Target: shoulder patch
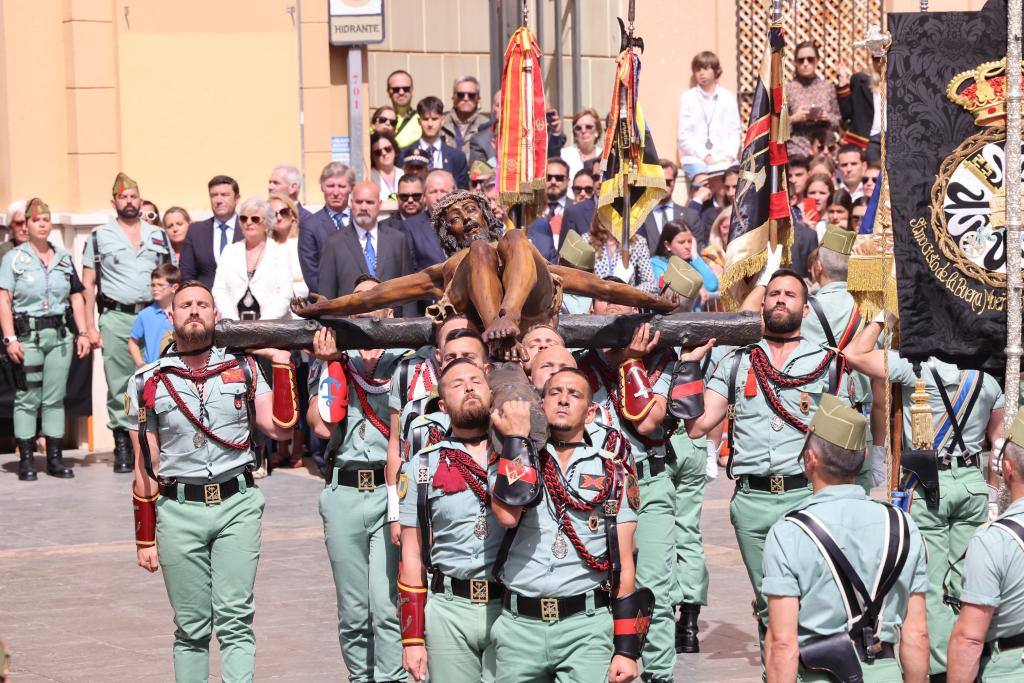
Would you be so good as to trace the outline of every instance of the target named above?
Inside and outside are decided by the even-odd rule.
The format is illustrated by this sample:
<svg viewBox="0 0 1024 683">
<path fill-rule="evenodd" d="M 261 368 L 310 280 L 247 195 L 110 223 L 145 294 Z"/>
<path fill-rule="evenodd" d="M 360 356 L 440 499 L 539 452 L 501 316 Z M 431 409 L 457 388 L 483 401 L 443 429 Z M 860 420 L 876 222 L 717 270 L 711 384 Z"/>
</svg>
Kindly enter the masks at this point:
<svg viewBox="0 0 1024 683">
<path fill-rule="evenodd" d="M 399 474 L 399 476 L 396 485 L 397 494 L 400 500 L 404 500 L 404 499 L 408 492 L 409 484 L 409 476 L 403 472 Z"/>
</svg>

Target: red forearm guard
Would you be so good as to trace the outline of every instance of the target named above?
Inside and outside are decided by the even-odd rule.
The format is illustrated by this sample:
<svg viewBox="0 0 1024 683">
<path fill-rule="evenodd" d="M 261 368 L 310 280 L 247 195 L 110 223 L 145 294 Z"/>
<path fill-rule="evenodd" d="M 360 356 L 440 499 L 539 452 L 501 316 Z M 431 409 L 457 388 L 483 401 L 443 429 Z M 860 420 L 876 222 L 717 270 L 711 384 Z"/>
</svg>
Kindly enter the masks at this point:
<svg viewBox="0 0 1024 683">
<path fill-rule="evenodd" d="M 624 417 L 632 422 L 637 423 L 642 421 L 654 406 L 656 397 L 646 370 L 642 361 L 638 359 L 629 359 L 620 364 L 620 382 L 621 410 Z"/>
<path fill-rule="evenodd" d="M 297 423 L 299 413 L 295 371 L 294 365 L 290 362 L 286 364 L 273 364 L 273 420 L 278 427 L 286 429 L 293 427 Z"/>
<path fill-rule="evenodd" d="M 401 631 L 401 641 L 403 646 L 425 645 L 425 609 L 427 590 L 425 586 L 419 586 L 413 587 L 405 585 L 398 581 L 398 608 Z"/>
<path fill-rule="evenodd" d="M 155 546 L 156 505 L 157 494 L 149 498 L 139 496 L 133 489 L 132 493 L 135 527 L 135 536 L 137 548 Z"/>
</svg>

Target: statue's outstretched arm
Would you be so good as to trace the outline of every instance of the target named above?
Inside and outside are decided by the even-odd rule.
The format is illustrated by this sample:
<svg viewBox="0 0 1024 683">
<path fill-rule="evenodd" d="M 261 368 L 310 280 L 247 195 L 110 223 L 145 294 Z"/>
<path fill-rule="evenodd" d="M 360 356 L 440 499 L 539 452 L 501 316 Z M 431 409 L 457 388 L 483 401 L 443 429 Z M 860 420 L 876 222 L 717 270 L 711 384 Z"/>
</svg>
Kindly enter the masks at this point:
<svg viewBox="0 0 1024 683">
<path fill-rule="evenodd" d="M 645 292 L 626 284 L 601 279 L 592 273 L 569 267 L 553 265 L 548 265 L 550 272 L 562 279 L 563 290 L 570 293 L 583 295 L 606 302 L 640 308 L 652 309 L 661 313 L 670 313 L 675 311 L 676 305 L 667 299 Z"/>
</svg>

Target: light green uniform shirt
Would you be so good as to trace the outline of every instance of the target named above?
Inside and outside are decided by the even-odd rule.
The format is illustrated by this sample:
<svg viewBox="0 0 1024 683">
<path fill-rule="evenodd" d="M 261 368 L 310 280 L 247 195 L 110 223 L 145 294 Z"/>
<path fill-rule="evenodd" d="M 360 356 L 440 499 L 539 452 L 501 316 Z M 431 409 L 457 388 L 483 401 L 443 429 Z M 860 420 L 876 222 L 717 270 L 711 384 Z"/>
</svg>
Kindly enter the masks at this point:
<svg viewBox="0 0 1024 683">
<path fill-rule="evenodd" d="M 510 590 L 527 597 L 568 597 L 596 589 L 608 578 L 607 572 L 598 572 L 587 566 L 559 527 L 553 502 L 545 488 L 540 502 L 534 507 L 523 510 L 518 529 L 500 578 Z M 604 461 L 612 457 L 610 453 L 591 446 L 580 446 L 575 449 L 562 475 L 568 484 L 583 500 L 593 500 L 599 492 L 587 486 L 597 482 L 590 478 L 604 476 Z M 575 530 L 589 552 L 596 557 L 602 557 L 607 551 L 607 540 L 602 507 L 598 506 L 598 517 L 600 522 L 593 532 L 588 525 L 589 513 L 569 509 L 568 514 Z M 624 485 L 621 492 L 616 520 L 620 524 L 637 522 L 636 512 L 627 504 Z M 561 536 L 559 545 L 564 542 L 567 552 L 560 560 L 554 551 L 557 536 Z M 489 468 L 489 478 L 492 488 L 497 474 L 496 463 Z"/>
<path fill-rule="evenodd" d="M 766 596 L 799 597 L 798 639 L 801 646 L 811 639 L 848 632 L 847 615 L 840 589 L 819 548 L 799 526 L 783 518 L 771 527 L 765 542 L 761 591 Z M 873 590 L 887 538 L 885 505 L 869 499 L 858 484 L 826 486 L 800 503 L 795 509 L 804 510 L 818 519 L 829 531 L 867 588 Z M 926 593 L 929 589 L 924 551 L 919 530 L 906 514 L 910 535 L 908 558 L 899 576 L 884 602 L 878 636 L 882 642 L 895 643 L 897 630 L 906 614 L 910 593 Z"/>
<path fill-rule="evenodd" d="M 737 476 L 743 475 L 766 476 L 771 474 L 794 475 L 803 473 L 798 458 L 806 435 L 783 420 L 779 431 L 772 427 L 774 413 L 759 386 L 754 397 L 744 396 L 750 364 L 750 353 L 744 353 L 738 368 L 735 391 L 734 460 L 733 472 Z M 788 412 L 805 424 L 809 424 L 820 402 L 821 395 L 828 392 L 829 373 L 827 369 L 819 378 L 795 389 L 776 389 L 782 403 Z M 792 376 L 806 375 L 822 363 L 826 350 L 803 339 L 790 355 L 781 371 Z M 728 384 L 736 349 L 722 358 L 706 387 L 728 399 Z M 844 401 L 848 401 L 847 382 L 842 380 L 837 395 Z M 771 351 L 766 340 L 756 343 L 771 357 Z M 801 398 L 805 392 L 808 398 L 807 412 L 801 410 Z"/>
<path fill-rule="evenodd" d="M 446 440 L 426 448 L 403 465 L 403 473 L 408 479 L 408 488 L 401 499 L 399 521 L 402 526 L 418 528 L 417 502 L 419 486 L 426 486 L 432 531 L 431 560 L 435 567 L 447 576 L 460 579 L 488 579 L 504 535 L 504 529 L 497 522 L 490 507 L 484 507 L 473 491 L 467 486 L 463 492 L 447 493 L 433 485 L 435 474 L 443 458 L 442 449 L 454 449 L 470 455 L 461 442 Z M 419 461 L 424 454 L 429 458 L 425 484 L 418 484 Z M 479 524 L 487 535 L 482 539 L 475 534 Z"/>
<path fill-rule="evenodd" d="M 437 396 L 439 372 L 434 361 L 434 346 L 423 346 L 415 351 L 407 353 L 396 365 L 388 398 L 388 410 L 399 414 L 400 441 L 403 458 L 406 454 L 406 441 L 410 433 L 411 421 L 428 411 L 428 402 Z"/>
<path fill-rule="evenodd" d="M 170 261 L 170 251 L 166 234 L 164 230 L 144 222 L 140 222 L 140 250 L 136 252 L 123 230 L 114 220 L 95 229 L 100 257 L 100 291 L 106 296 L 123 304 L 134 304 L 152 301 L 151 286 L 151 273 L 158 265 Z M 83 267 L 92 269 L 96 267 L 91 235 L 86 241 L 83 257 Z"/>
<path fill-rule="evenodd" d="M 812 297 L 820 303 L 833 336 L 838 344 L 841 340 L 857 307 L 855 301 L 848 291 L 846 281 L 829 283 L 819 289 Z M 810 343 L 826 346 L 830 345 L 816 312 L 812 309 L 801 324 L 801 335 Z M 852 380 L 850 392 L 851 404 L 869 404 L 872 398 L 869 378 L 860 373 L 851 372 Z M 858 332 L 864 320 L 853 332 Z"/>
<path fill-rule="evenodd" d="M 63 249 L 50 245 L 54 252 L 48 269 L 29 243 L 25 242 L 15 247 L 6 254 L 0 264 L 0 288 L 11 293 L 14 314 L 34 317 L 53 315 L 63 315 L 68 304 L 74 267 L 70 253 Z"/>
<path fill-rule="evenodd" d="M 1004 407 L 1004 396 L 998 381 L 986 373 L 981 373 L 982 388 L 963 430 L 964 442 L 970 453 L 975 454 L 982 452 L 991 412 Z M 901 384 L 904 388 L 902 393 L 904 416 L 910 416 L 911 397 L 916 381 L 912 363 L 900 357 L 896 351 L 890 351 L 888 361 L 889 377 L 892 382 Z M 921 375 L 924 380 L 933 418 L 933 423 L 937 428 L 946 418 L 945 408 L 927 363 L 921 363 Z M 957 390 L 961 382 L 963 372 L 955 366 L 933 358 L 939 375 L 951 403 L 955 403 Z M 950 428 L 940 446 L 944 450 L 947 444 L 953 444 L 953 455 L 963 455 Z M 912 421 L 907 417 L 904 421 L 904 446 L 909 447 L 912 442 Z"/>
<path fill-rule="evenodd" d="M 229 448 L 207 437 L 198 440 L 199 431 L 171 396 L 162 381 L 156 387 L 154 407 L 147 411 L 147 431 L 156 432 L 159 438 L 159 474 L 165 477 L 174 477 L 185 483 L 201 483 L 205 481 L 219 481 L 224 474 L 254 462 L 253 444 L 243 450 Z M 196 384 L 185 378 L 169 374 L 165 375 L 193 417 L 201 418 L 201 402 L 206 414 L 203 424 L 223 440 L 234 443 L 244 442 L 256 427 L 249 424 L 246 400 L 246 383 L 242 368 L 234 368 L 205 381 L 201 398 Z M 138 430 L 138 400 L 136 376 L 148 382 L 157 368 L 175 367 L 188 369 L 177 356 L 166 356 L 137 370 L 129 381 L 125 397 L 126 410 L 132 430 Z M 210 353 L 209 367 L 240 357 L 229 353 L 224 348 L 214 347 Z M 271 390 L 258 368 L 252 374 L 256 397 Z"/>
<path fill-rule="evenodd" d="M 597 387 L 592 400 L 601 408 L 595 417 L 595 421 L 600 421 L 606 427 L 617 430 L 630 442 L 634 462 L 643 462 L 649 457 L 665 458 L 665 444 L 649 447 L 640 441 L 633 430 L 624 428 L 621 417 L 614 404 L 615 398 L 608 390 L 602 376 L 590 374 L 592 387 L 596 378 Z M 667 398 L 671 383 L 671 374 L 675 364 L 670 360 L 662 369 L 659 375 L 652 380 L 653 394 Z M 611 367 L 602 349 L 596 349 L 591 352 L 584 352 L 580 357 L 580 368 L 584 368 L 584 358 L 590 353 L 594 353 L 605 366 Z M 644 438 L 650 441 L 661 441 L 667 438 L 664 428 L 660 427 Z M 650 375 L 655 369 L 654 363 L 646 363 Z M 656 362 L 662 359 L 660 354 L 656 352 L 653 356 Z M 619 370 L 615 366 L 614 371 L 617 384 Z M 607 416 L 611 416 L 611 423 L 607 423 Z M 602 442 L 593 444 L 599 446 Z"/>
<path fill-rule="evenodd" d="M 963 569 L 964 579 L 960 597 L 962 602 L 995 608 L 985 641 L 1024 634 L 1024 551 L 1014 537 L 1001 528 L 985 525 L 977 530 L 969 544 Z M 999 519 L 1011 519 L 1024 525 L 1024 499 L 1018 499 L 1007 508 Z"/>
</svg>

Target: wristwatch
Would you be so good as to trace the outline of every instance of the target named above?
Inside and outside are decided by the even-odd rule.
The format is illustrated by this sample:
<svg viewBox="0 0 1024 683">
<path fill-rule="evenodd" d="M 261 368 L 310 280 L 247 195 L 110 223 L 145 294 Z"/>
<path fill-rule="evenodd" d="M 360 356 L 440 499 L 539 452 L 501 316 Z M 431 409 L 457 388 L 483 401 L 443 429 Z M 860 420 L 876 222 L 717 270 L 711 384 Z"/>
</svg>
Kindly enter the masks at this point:
<svg viewBox="0 0 1024 683">
<path fill-rule="evenodd" d="M 5 347 L 13 342 L 17 341 L 17 336 L 4 336 L 2 339 Z"/>
</svg>

